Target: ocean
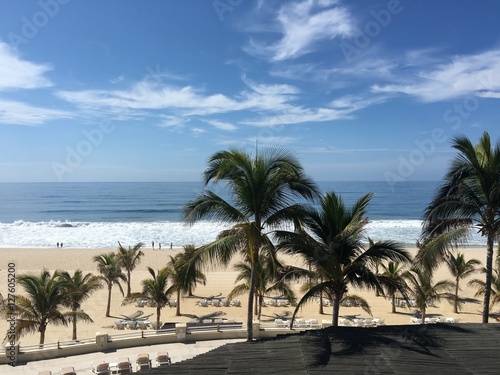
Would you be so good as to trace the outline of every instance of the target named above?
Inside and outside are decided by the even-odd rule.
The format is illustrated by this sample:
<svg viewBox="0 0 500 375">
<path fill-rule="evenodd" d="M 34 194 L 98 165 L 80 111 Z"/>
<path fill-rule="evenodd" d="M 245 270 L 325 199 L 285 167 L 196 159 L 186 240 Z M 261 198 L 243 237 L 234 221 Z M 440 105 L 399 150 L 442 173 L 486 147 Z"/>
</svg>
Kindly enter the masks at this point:
<svg viewBox="0 0 500 375">
<path fill-rule="evenodd" d="M 201 245 L 214 240 L 218 232 L 229 227 L 224 223 L 205 221 L 189 226 L 182 221 L 182 208 L 204 189 L 202 184 L 194 182 L 163 182 L 137 183 L 0 183 L 0 248 L 53 247 L 59 242 L 70 248 L 115 248 L 119 240 L 125 246 L 142 242 L 149 248 L 154 241 L 157 248 L 160 243 L 164 247 L 180 247 L 188 244 Z M 370 221 L 366 234 L 373 240 L 395 240 L 407 246 L 414 246 L 420 235 L 422 213 L 435 192 L 439 182 L 403 182 L 391 187 L 385 182 L 317 182 L 322 192 L 334 191 L 342 196 L 346 204 L 350 205 L 367 192 L 374 192 L 368 211 Z M 469 244 L 478 246 L 485 241 L 476 235 Z M 220 189 L 217 194 L 225 194 Z"/>
</svg>

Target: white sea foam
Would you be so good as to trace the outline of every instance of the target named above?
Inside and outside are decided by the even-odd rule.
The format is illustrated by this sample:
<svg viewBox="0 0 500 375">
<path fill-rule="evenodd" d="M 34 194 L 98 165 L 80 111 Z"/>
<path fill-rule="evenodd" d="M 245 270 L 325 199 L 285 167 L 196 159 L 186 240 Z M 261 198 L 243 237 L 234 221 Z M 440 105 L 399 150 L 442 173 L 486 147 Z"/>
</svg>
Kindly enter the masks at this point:
<svg viewBox="0 0 500 375">
<path fill-rule="evenodd" d="M 115 248 L 118 240 L 125 245 L 133 245 L 141 241 L 147 246 L 151 246 L 151 242 L 160 243 L 165 247 L 169 247 L 171 243 L 175 247 L 179 247 L 189 244 L 202 245 L 213 241 L 221 230 L 226 229 L 230 226 L 224 223 L 203 221 L 190 226 L 182 222 L 74 222 L 58 221 L 38 222 L 16 221 L 12 224 L 0 223 L 0 247 L 54 247 L 57 242 L 64 243 L 64 247 L 81 248 Z M 367 234 L 373 241 L 384 240 L 391 240 L 399 242 L 407 246 L 414 246 L 420 235 L 422 222 L 418 220 L 376 220 L 370 222 L 367 229 Z M 476 234 L 468 243 L 472 245 L 479 245 L 484 244 L 485 240 Z"/>
</svg>

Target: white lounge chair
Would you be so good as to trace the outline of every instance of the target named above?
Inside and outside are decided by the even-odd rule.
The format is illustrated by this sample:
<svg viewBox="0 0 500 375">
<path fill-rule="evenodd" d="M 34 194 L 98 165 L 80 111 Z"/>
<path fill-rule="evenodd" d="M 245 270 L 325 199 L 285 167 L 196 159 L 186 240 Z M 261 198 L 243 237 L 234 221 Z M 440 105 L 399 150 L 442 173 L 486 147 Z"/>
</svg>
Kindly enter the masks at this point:
<svg viewBox="0 0 500 375">
<path fill-rule="evenodd" d="M 137 321 L 137 327 L 141 330 L 147 330 L 149 326 L 150 322 L 148 321 L 141 320 Z"/>
<path fill-rule="evenodd" d="M 159 367 L 172 364 L 171 363 L 171 359 L 169 356 L 168 352 L 157 352 L 156 356 L 156 360 L 157 364 Z"/>
<path fill-rule="evenodd" d="M 321 326 L 318 321 L 317 319 L 310 319 L 309 322 L 309 327 L 315 329 L 321 328 Z"/>
<path fill-rule="evenodd" d="M 97 375 L 109 375 L 110 373 L 109 363 L 105 362 L 95 363 L 93 361 L 92 366 L 92 372 Z"/>
<path fill-rule="evenodd" d="M 52 375 L 52 372 L 49 370 L 45 370 L 37 372 L 37 375 Z"/>
<path fill-rule="evenodd" d="M 208 307 L 208 301 L 206 299 L 202 299 L 199 301 L 199 305 L 203 307 Z"/>
<path fill-rule="evenodd" d="M 60 375 L 76 375 L 76 373 L 74 367 L 70 366 L 62 368 L 61 368 L 59 372 Z"/>
<path fill-rule="evenodd" d="M 231 302 L 233 306 L 238 307 L 242 306 L 241 305 L 241 303 L 239 299 L 233 299 Z"/>
<path fill-rule="evenodd" d="M 114 324 L 114 328 L 118 330 L 123 330 L 125 327 L 124 323 L 121 321 L 115 321 Z"/>
<path fill-rule="evenodd" d="M 128 374 L 132 373 L 132 366 L 130 362 L 128 357 L 121 357 L 117 359 L 117 367 L 116 365 L 117 373 L 120 374 Z"/>
<path fill-rule="evenodd" d="M 275 327 L 278 328 L 289 328 L 289 326 L 290 322 L 286 320 L 280 319 L 275 319 Z"/>
<path fill-rule="evenodd" d="M 126 324 L 127 328 L 133 330 L 137 329 L 137 321 L 127 321 Z"/>
<path fill-rule="evenodd" d="M 148 354 L 146 353 L 140 353 L 142 354 L 138 354 L 136 359 L 136 363 L 139 369 L 139 371 L 142 371 L 144 369 L 151 369 L 151 361 Z"/>
<path fill-rule="evenodd" d="M 345 318 L 340 318 L 340 320 L 339 321 L 341 326 L 349 326 L 351 325 L 351 321 L 349 319 Z"/>
</svg>

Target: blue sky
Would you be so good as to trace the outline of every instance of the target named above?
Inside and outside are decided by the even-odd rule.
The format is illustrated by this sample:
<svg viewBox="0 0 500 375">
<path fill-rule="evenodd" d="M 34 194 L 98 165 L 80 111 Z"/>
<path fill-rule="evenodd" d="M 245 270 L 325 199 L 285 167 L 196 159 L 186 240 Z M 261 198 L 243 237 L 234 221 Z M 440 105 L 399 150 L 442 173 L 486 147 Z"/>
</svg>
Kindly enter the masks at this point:
<svg viewBox="0 0 500 375">
<path fill-rule="evenodd" d="M 439 180 L 454 154 L 450 146 L 452 137 L 463 133 L 475 142 L 487 130 L 495 141 L 500 138 L 500 30 L 498 23 L 500 4 L 497 0 L 386 1 L 347 1 L 325 0 L 265 1 L 237 0 L 102 1 L 50 0 L 29 1 L 3 0 L 0 5 L 0 182 L 53 181 L 199 181 L 209 156 L 215 151 L 235 147 L 253 152 L 256 146 L 285 146 L 299 158 L 308 174 L 317 180 L 384 180 L 391 184 L 414 180 Z"/>
</svg>

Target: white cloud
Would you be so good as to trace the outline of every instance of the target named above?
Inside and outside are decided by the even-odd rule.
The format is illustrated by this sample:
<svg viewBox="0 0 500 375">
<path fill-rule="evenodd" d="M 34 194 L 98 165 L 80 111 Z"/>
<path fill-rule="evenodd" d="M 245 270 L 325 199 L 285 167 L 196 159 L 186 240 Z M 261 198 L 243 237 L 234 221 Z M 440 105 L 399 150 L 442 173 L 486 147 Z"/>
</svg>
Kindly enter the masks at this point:
<svg viewBox="0 0 500 375">
<path fill-rule="evenodd" d="M 428 69 L 419 71 L 415 74 L 407 75 L 406 82 L 402 83 L 372 86 L 373 92 L 396 93 L 401 93 L 414 96 L 425 102 L 433 102 L 453 99 L 469 95 L 475 95 L 481 97 L 485 97 L 496 98 L 500 96 L 500 50 L 492 50 L 486 52 L 474 55 L 469 55 L 455 56 L 450 62 L 438 64 Z M 417 75 L 417 79 L 413 78 Z"/>
<path fill-rule="evenodd" d="M 61 110 L 49 109 L 31 106 L 20 102 L 4 100 L 0 99 L 0 124 L 15 125 L 40 125 L 47 121 L 60 119 L 63 118 L 70 118 L 73 116 L 69 113 Z"/>
<path fill-rule="evenodd" d="M 228 131 L 233 131 L 237 129 L 238 128 L 234 125 L 230 123 L 216 120 L 205 120 L 203 121 L 209 124 L 218 129 Z"/>
<path fill-rule="evenodd" d="M 44 76 L 45 72 L 52 70 L 50 66 L 42 64 L 37 64 L 21 59 L 16 51 L 8 45 L 0 41 L 0 91 L 11 89 L 30 89 L 48 87 L 53 86 L 50 80 Z"/>
<path fill-rule="evenodd" d="M 282 35 L 280 40 L 273 44 L 265 44 L 252 40 L 244 48 L 245 52 L 255 55 L 274 61 L 281 61 L 296 58 L 309 53 L 317 49 L 316 44 L 325 40 L 330 40 L 338 37 L 350 35 L 354 30 L 354 24 L 351 16 L 347 8 L 338 6 L 336 1 L 318 0 L 305 0 L 292 3 L 288 3 L 280 8 L 275 17 Z"/>
</svg>

